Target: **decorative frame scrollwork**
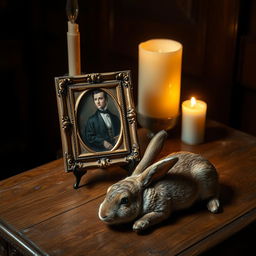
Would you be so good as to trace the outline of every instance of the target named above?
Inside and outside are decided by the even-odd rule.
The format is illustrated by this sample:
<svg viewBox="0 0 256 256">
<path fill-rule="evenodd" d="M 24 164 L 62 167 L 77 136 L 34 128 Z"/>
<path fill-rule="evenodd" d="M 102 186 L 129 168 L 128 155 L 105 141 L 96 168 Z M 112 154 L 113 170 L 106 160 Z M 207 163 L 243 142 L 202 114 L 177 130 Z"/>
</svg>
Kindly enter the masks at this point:
<svg viewBox="0 0 256 256">
<path fill-rule="evenodd" d="M 119 71 L 121 72 L 99 73 L 88 74 L 71 77 L 67 76 L 55 78 L 55 83 L 61 135 L 65 171 L 69 172 L 73 172 L 76 177 L 75 189 L 79 187 L 81 177 L 91 168 L 107 168 L 113 165 L 123 165 L 126 169 L 131 169 L 136 165 L 140 158 L 138 141 L 137 136 L 137 130 L 136 113 L 133 100 L 131 79 L 130 75 L 130 71 Z M 116 144 L 111 149 L 104 151 L 97 151 L 93 150 L 88 146 L 83 138 L 84 125 L 82 121 L 88 108 L 85 102 L 89 102 L 89 94 L 95 89 L 100 89 L 106 92 L 112 101 L 112 107 L 115 106 L 120 122 L 121 126 Z"/>
</svg>

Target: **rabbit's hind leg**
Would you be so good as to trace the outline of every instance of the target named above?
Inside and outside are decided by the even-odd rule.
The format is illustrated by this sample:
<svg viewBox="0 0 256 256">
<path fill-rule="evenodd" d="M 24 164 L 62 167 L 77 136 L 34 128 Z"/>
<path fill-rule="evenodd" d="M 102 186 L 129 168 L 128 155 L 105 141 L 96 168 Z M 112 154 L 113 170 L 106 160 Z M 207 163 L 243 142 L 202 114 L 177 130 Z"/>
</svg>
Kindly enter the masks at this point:
<svg viewBox="0 0 256 256">
<path fill-rule="evenodd" d="M 207 207 L 209 211 L 213 213 L 217 213 L 219 211 L 220 207 L 220 203 L 218 198 L 213 198 L 209 200 L 207 204 Z"/>
</svg>

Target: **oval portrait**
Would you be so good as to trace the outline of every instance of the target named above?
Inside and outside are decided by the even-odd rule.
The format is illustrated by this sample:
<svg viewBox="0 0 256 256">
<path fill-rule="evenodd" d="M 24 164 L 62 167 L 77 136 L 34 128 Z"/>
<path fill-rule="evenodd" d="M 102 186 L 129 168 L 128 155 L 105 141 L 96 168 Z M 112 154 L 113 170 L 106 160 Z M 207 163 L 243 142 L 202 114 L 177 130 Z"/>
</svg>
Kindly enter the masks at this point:
<svg viewBox="0 0 256 256">
<path fill-rule="evenodd" d="M 118 141 L 121 131 L 120 112 L 119 107 L 113 97 L 110 93 L 103 89 L 98 88 L 90 90 L 83 94 L 79 102 L 78 108 L 77 110 L 78 128 L 80 135 L 80 137 L 83 142 L 91 151 L 100 152 L 104 151 L 108 151 L 114 148 Z"/>
</svg>

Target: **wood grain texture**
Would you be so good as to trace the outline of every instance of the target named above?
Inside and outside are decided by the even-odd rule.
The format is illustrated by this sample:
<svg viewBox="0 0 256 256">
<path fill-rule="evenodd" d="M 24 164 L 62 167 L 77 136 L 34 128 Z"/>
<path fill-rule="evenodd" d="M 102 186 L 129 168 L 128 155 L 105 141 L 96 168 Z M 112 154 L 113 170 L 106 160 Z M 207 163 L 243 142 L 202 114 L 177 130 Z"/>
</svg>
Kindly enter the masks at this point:
<svg viewBox="0 0 256 256">
<path fill-rule="evenodd" d="M 1 204 L 0 215 L 2 219 L 19 229 L 30 226 L 64 212 L 68 209 L 71 209 L 79 206 L 104 194 L 106 187 L 110 185 L 115 180 L 119 180 L 125 176 L 127 172 L 118 167 L 109 168 L 108 171 L 101 169 L 92 170 L 85 176 L 84 181 L 87 184 L 80 189 L 74 190 L 72 185 L 74 181 L 74 177 L 72 173 L 65 173 L 62 159 L 59 160 L 8 179 L 0 183 L 0 192 Z M 17 208 L 19 213 L 17 215 Z"/>
<path fill-rule="evenodd" d="M 215 122 L 208 122 L 205 143 L 195 146 L 190 146 L 181 142 L 179 132 L 173 131 L 169 133 L 169 137 L 158 158 L 175 151 L 185 150 L 201 154 L 208 158 L 216 167 L 220 176 L 222 212 L 218 214 L 212 214 L 208 212 L 204 204 L 200 203 L 187 210 L 174 213 L 169 220 L 152 228 L 141 235 L 134 233 L 130 224 L 110 228 L 99 220 L 97 214 L 99 205 L 102 201 L 109 185 L 124 177 L 127 173 L 119 167 L 111 168 L 104 170 L 92 170 L 85 176 L 83 181 L 86 185 L 77 190 L 72 189 L 73 179 L 73 174 L 63 172 L 63 163 L 59 160 L 8 179 L 0 183 L 0 218 L 10 223 L 49 255 L 178 255 L 197 255 L 222 241 L 255 220 L 256 216 L 256 138 Z M 145 130 L 140 129 L 139 134 L 141 148 L 144 152 L 149 141 Z"/>
</svg>

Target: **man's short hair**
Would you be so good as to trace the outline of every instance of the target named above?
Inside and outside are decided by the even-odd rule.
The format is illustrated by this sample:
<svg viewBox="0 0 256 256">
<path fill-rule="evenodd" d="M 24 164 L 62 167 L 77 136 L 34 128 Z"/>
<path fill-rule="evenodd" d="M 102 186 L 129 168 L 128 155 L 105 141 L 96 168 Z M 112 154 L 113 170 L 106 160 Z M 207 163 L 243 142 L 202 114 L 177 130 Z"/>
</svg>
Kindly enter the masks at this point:
<svg viewBox="0 0 256 256">
<path fill-rule="evenodd" d="M 100 89 L 96 89 L 92 91 L 92 97 L 94 101 L 94 95 L 99 93 L 103 92 L 104 97 L 107 101 L 107 94 L 104 90 Z"/>
</svg>

